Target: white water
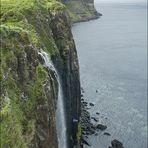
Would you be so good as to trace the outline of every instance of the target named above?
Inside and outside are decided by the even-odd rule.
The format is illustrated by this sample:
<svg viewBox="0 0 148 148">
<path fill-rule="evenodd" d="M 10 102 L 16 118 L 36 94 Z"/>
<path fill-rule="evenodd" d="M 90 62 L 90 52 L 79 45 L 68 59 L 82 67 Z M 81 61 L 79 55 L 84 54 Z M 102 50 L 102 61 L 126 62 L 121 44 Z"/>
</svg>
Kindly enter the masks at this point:
<svg viewBox="0 0 148 148">
<path fill-rule="evenodd" d="M 41 55 L 44 60 L 45 61 L 44 66 L 54 71 L 55 73 L 55 75 L 57 79 L 59 87 L 58 90 L 58 99 L 57 103 L 56 118 L 56 126 L 57 130 L 58 142 L 58 148 L 67 148 L 67 143 L 66 128 L 66 122 L 65 115 L 63 97 L 63 93 L 62 89 L 59 75 L 52 62 L 49 56 L 46 52 L 42 51 L 40 52 L 42 53 L 38 53 Z"/>
</svg>

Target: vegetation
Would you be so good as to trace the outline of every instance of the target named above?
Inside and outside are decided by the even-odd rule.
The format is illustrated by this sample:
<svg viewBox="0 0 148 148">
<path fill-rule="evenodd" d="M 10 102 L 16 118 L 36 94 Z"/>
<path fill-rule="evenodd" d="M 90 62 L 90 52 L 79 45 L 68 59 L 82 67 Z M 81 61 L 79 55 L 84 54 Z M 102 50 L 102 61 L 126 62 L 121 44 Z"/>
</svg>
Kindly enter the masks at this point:
<svg viewBox="0 0 148 148">
<path fill-rule="evenodd" d="M 1 0 L 1 24 L 0 28 L 1 56 L 0 63 L 1 61 L 0 77 L 1 83 L 0 96 L 1 94 L 0 103 L 1 101 L 0 108 L 1 113 L 0 120 L 0 128 L 1 126 L 0 135 L 0 147 L 5 148 L 26 148 L 31 142 L 33 138 L 35 131 L 36 127 L 36 123 L 40 117 L 37 113 L 37 107 L 42 103 L 46 104 L 47 100 L 46 92 L 44 87 L 48 80 L 48 74 L 44 67 L 40 63 L 38 56 L 38 52 L 41 50 L 44 50 L 50 54 L 48 55 L 54 55 L 60 52 L 57 49 L 61 49 L 64 55 L 74 45 L 72 40 L 69 31 L 66 27 L 65 23 L 68 23 L 66 17 L 62 20 L 55 20 L 52 26 L 55 30 L 60 30 L 61 35 L 57 37 L 55 41 L 51 27 L 51 22 L 54 15 L 58 12 L 65 10 L 65 6 L 59 2 L 55 0 Z M 73 4 L 78 11 L 82 8 L 82 4 L 78 5 L 78 3 L 73 2 L 66 5 L 71 9 Z M 79 123 L 78 127 L 77 138 L 80 142 L 81 132 L 81 127 Z M 71 13 L 71 16 L 76 17 L 75 13 Z M 87 11 L 85 12 L 89 15 Z"/>
<path fill-rule="evenodd" d="M 30 50 L 29 52 L 33 52 L 35 45 L 33 45 L 32 49 L 28 46 L 34 42 L 30 42 L 29 34 L 21 28 L 15 27 L 7 27 L 3 25 L 1 27 L 1 71 L 0 75 L 1 83 L 1 107 L 0 105 L 1 113 L 0 121 L 1 133 L 0 139 L 1 143 L 1 147 L 16 148 L 20 147 L 23 148 L 27 147 L 28 142 L 30 139 L 35 128 L 36 115 L 35 114 L 35 109 L 41 97 L 45 99 L 41 101 L 46 101 L 46 96 L 44 90 L 43 85 L 47 79 L 47 73 L 43 67 L 43 66 L 38 63 L 33 63 L 33 59 L 29 59 L 27 51 Z M 26 53 L 27 57 L 24 57 Z M 21 62 L 21 67 L 19 66 Z M 32 68 L 35 67 L 35 69 Z M 32 79 L 31 77 L 32 74 Z"/>
<path fill-rule="evenodd" d="M 60 3 L 55 0 L 41 0 L 43 1 L 37 0 L 2 0 L 1 3 L 1 19 L 2 25 L 8 26 L 6 27 L 9 28 L 15 28 L 17 31 L 17 28 L 21 29 L 27 32 L 28 32 L 29 36 L 33 43 L 37 45 L 41 44 L 45 49 L 47 51 L 52 54 L 56 54 L 54 53 L 57 52 L 57 50 L 53 40 L 51 34 L 52 33 L 49 26 L 51 18 L 50 19 L 50 14 L 55 12 L 56 11 L 62 10 L 65 9 L 64 5 Z"/>
<path fill-rule="evenodd" d="M 51 34 L 52 33 L 49 26 L 50 20 L 50 14 L 60 10 L 65 9 L 63 5 L 58 2 L 54 0 L 1 0 L 1 25 L 0 29 L 1 41 L 1 68 L 0 72 L 1 88 L 0 95 L 1 93 L 0 103 L 1 101 L 0 108 L 1 113 L 0 120 L 0 139 L 1 143 L 0 147 L 15 148 L 26 148 L 33 138 L 36 126 L 36 123 L 38 116 L 36 113 L 37 107 L 40 102 L 47 102 L 47 97 L 44 89 L 44 85 L 47 81 L 48 75 L 46 71 L 39 61 L 37 57 L 37 52 L 41 49 L 45 49 L 50 55 L 55 54 L 58 52 Z"/>
<path fill-rule="evenodd" d="M 75 0 L 71 0 L 69 1 L 68 1 L 65 3 L 69 11 L 70 16 L 74 23 L 75 22 L 81 20 L 85 19 L 83 18 L 87 18 L 91 17 L 92 14 L 91 13 L 85 5 L 83 1 L 84 0 L 80 1 Z"/>
<path fill-rule="evenodd" d="M 77 135 L 76 133 L 78 144 L 80 142 L 82 134 L 81 123 L 79 121 L 77 128 Z"/>
</svg>

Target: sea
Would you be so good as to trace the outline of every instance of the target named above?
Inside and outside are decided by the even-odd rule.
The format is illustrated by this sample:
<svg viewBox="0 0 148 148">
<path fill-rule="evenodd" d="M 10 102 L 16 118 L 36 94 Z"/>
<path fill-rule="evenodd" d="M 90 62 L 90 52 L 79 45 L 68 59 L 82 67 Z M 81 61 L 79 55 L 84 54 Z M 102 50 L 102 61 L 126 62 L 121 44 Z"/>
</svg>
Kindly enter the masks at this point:
<svg viewBox="0 0 148 148">
<path fill-rule="evenodd" d="M 85 146 L 85 148 L 108 148 L 111 144 L 112 140 L 116 139 L 122 142 L 125 148 L 147 148 L 147 5 L 143 3 L 95 3 L 95 6 L 98 11 L 104 15 L 98 19 L 81 23 L 77 23 L 73 25 L 72 30 L 75 41 L 79 59 L 80 71 L 81 85 L 85 92 L 84 97 L 87 102 L 91 102 L 96 105 L 90 109 L 91 116 L 96 117 L 101 124 L 107 125 L 107 129 L 104 131 L 99 131 L 97 136 L 93 135 L 88 137 L 88 141 L 91 145 L 91 147 Z M 111 136 L 104 135 L 104 132 L 109 132 Z M 96 115 L 96 111 L 100 113 L 100 115 Z"/>
</svg>

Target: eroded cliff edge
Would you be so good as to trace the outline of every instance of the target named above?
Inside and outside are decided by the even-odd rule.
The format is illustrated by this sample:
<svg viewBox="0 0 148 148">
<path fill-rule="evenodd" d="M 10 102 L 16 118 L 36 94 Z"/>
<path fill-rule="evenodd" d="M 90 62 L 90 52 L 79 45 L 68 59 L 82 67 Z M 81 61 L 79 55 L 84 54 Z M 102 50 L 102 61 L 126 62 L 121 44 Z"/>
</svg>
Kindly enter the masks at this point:
<svg viewBox="0 0 148 148">
<path fill-rule="evenodd" d="M 98 17 L 102 16 L 102 14 L 96 11 L 96 9 L 94 5 L 94 0 L 62 0 L 63 2 L 67 7 L 69 11 L 69 13 L 73 23 L 78 22 L 88 21 L 90 20 L 100 18 Z"/>
<path fill-rule="evenodd" d="M 18 0 L 2 0 L 1 5 L 1 26 L 0 30 L 1 36 L 1 69 L 0 73 L 1 85 L 1 115 L 0 119 L 1 133 L 1 147 L 19 147 L 23 148 L 27 147 L 34 148 L 58 148 L 55 119 L 56 105 L 58 97 L 58 85 L 57 80 L 52 70 L 44 67 L 44 62 L 39 53 L 42 50 L 48 53 L 60 75 L 64 95 L 64 99 L 66 111 L 66 115 L 68 144 L 70 148 L 74 147 L 74 145 L 79 146 L 81 134 L 81 129 L 79 124 L 80 110 L 80 91 L 79 68 L 76 50 L 71 31 L 71 23 L 69 13 L 64 5 L 54 0 L 26 0 L 22 1 Z M 79 120 L 75 125 L 73 120 Z"/>
</svg>

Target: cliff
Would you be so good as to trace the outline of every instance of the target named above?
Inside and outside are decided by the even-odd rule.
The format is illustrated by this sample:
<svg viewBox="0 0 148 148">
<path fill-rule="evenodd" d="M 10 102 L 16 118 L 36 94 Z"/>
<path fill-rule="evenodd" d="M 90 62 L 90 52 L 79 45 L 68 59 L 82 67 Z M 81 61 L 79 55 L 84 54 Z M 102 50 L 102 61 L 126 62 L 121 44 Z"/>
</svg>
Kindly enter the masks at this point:
<svg viewBox="0 0 148 148">
<path fill-rule="evenodd" d="M 42 51 L 46 52 L 52 60 L 60 76 L 63 90 L 64 100 L 66 111 L 67 134 L 68 140 L 68 147 L 72 148 L 75 145 L 79 146 L 81 134 L 81 130 L 79 122 L 80 114 L 80 91 L 79 70 L 77 54 L 71 30 L 71 23 L 69 13 L 64 5 L 54 0 L 8 0 L 1 0 L 1 26 L 0 30 L 1 40 L 1 69 L 0 73 L 1 85 L 0 93 L 1 97 L 1 115 L 0 119 L 1 133 L 1 147 L 22 148 L 30 147 L 31 148 L 57 148 L 58 146 L 56 124 L 56 116 L 55 118 L 58 98 L 58 82 L 53 70 L 45 67 L 43 58 L 38 54 Z M 96 12 L 90 8 L 93 6 L 88 4 L 84 6 L 95 14 Z M 72 19 L 75 21 L 82 20 L 83 16 L 82 15 L 77 19 Z M 71 15 L 79 15 L 72 12 L 71 10 Z M 78 122 L 74 124 L 73 120 L 78 120 Z M 87 18 L 91 17 L 84 17 Z"/>
<path fill-rule="evenodd" d="M 73 23 L 78 22 L 88 21 L 90 20 L 99 18 L 102 14 L 98 13 L 95 8 L 94 5 L 94 0 L 63 0 L 64 3 L 67 7 L 69 11 L 69 13 Z"/>
</svg>

